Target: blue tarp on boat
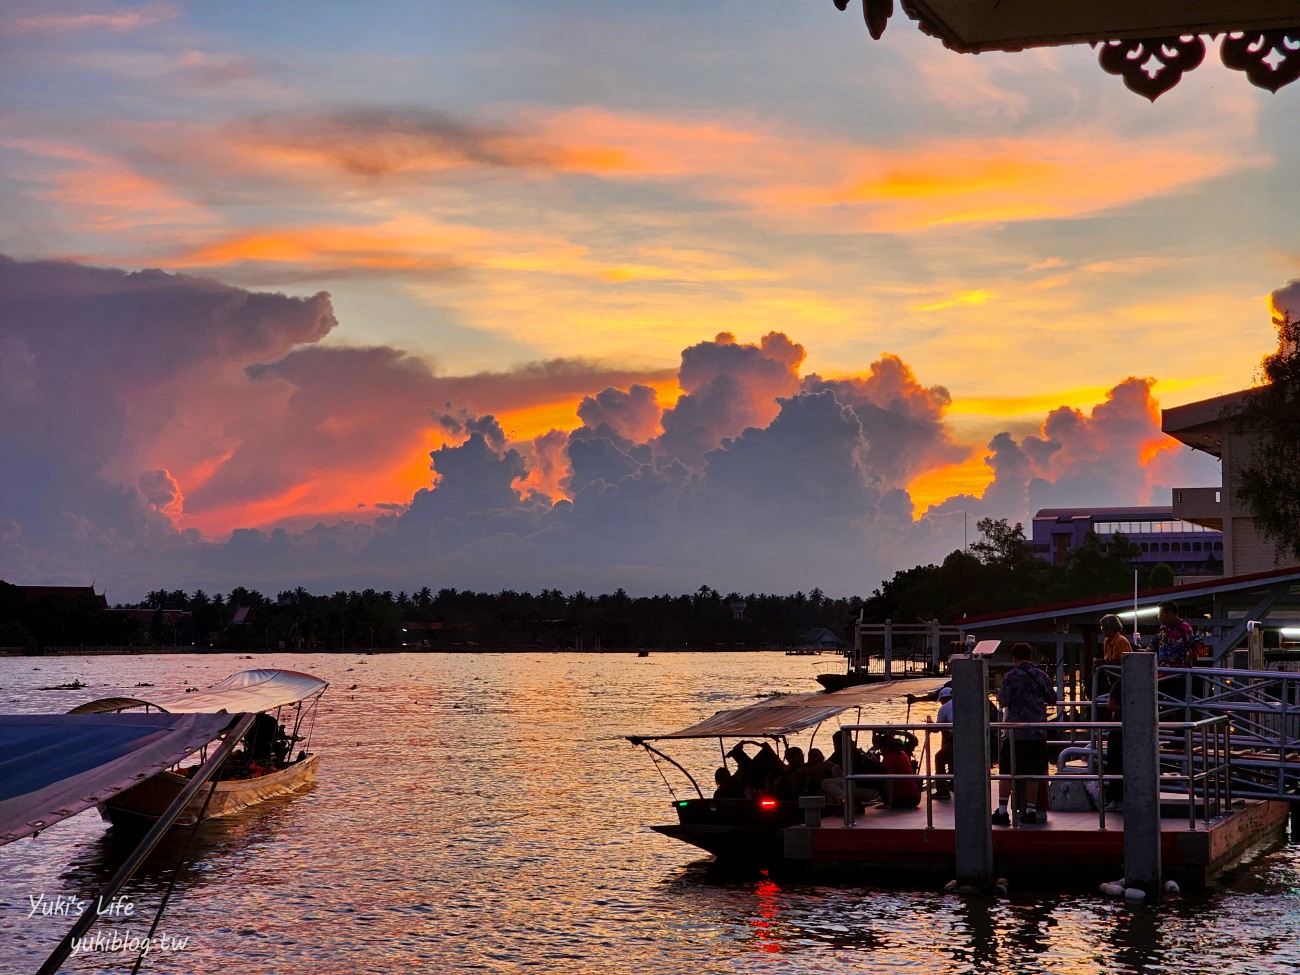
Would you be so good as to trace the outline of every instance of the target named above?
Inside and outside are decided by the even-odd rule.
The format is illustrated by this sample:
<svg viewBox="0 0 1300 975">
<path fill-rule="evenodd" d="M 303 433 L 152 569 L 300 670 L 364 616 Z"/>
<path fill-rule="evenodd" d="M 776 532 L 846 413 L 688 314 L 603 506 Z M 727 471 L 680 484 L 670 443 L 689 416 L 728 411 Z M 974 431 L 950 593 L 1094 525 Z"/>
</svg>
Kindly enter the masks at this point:
<svg viewBox="0 0 1300 975">
<path fill-rule="evenodd" d="M 0 715 L 0 845 L 37 833 L 54 823 L 89 808 L 176 763 L 216 739 L 231 722 L 231 714 L 117 713 L 113 714 L 43 715 Z"/>
</svg>

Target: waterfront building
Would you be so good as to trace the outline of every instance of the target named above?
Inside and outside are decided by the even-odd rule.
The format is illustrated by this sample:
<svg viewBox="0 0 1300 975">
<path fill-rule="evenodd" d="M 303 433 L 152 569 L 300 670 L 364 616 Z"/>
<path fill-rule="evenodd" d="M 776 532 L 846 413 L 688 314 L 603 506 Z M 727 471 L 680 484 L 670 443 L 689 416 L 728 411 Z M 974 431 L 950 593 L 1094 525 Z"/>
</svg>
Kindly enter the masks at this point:
<svg viewBox="0 0 1300 975">
<path fill-rule="evenodd" d="M 1173 505 L 1166 506 L 1041 509 L 1032 519 L 1031 542 L 1035 554 L 1053 564 L 1063 564 L 1069 552 L 1083 545 L 1089 533 L 1096 533 L 1104 551 L 1118 533 L 1141 549 L 1137 562 L 1143 565 L 1168 564 L 1180 581 L 1217 577 L 1224 573 L 1225 543 L 1222 532 L 1213 527 L 1180 517 Z"/>
<path fill-rule="evenodd" d="M 1236 496 L 1237 473 L 1252 458 L 1256 439 L 1249 430 L 1239 430 L 1231 419 L 1225 419 L 1250 393 L 1250 389 L 1162 411 L 1162 431 L 1195 449 L 1203 450 L 1221 461 L 1222 482 L 1220 487 L 1176 488 L 1173 493 L 1173 512 L 1176 517 L 1220 532 L 1223 540 L 1223 571 L 1228 575 L 1257 573 L 1297 565 L 1296 561 L 1279 554 L 1273 541 L 1257 528 L 1249 509 Z"/>
</svg>

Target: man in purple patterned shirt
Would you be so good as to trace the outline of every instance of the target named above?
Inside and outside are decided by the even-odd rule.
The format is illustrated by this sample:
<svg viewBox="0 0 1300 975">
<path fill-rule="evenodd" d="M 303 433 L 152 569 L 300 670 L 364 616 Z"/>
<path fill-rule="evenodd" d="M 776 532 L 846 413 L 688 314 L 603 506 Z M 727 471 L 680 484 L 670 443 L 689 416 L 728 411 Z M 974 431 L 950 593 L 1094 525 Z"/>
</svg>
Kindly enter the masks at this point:
<svg viewBox="0 0 1300 975">
<path fill-rule="evenodd" d="M 1157 655 L 1158 665 L 1163 668 L 1175 667 L 1180 668 L 1193 666 L 1197 651 L 1195 634 L 1191 625 L 1180 618 L 1178 605 L 1170 600 L 1158 604 L 1160 626 L 1154 641 L 1154 649 Z"/>
</svg>

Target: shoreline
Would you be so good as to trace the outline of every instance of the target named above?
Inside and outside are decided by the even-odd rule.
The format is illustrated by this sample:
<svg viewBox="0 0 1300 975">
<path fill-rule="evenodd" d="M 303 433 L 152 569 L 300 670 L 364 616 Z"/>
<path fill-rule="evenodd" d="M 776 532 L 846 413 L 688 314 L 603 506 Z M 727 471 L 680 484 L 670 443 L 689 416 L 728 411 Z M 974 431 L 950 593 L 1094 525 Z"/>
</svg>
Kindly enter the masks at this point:
<svg viewBox="0 0 1300 975">
<path fill-rule="evenodd" d="M 457 646 L 442 648 L 375 648 L 358 647 L 338 649 L 328 648 L 304 649 L 274 648 L 199 648 L 191 646 L 173 647 L 49 647 L 38 651 L 0 647 L 0 657 L 132 656 L 193 654 L 200 655 L 239 655 L 292 654 L 296 655 L 343 654 L 382 655 L 407 653 L 420 655 L 465 654 L 573 653 L 587 655 L 689 653 L 763 653 L 788 654 L 784 648 L 729 646 L 705 648 L 620 648 L 578 649 L 566 647 L 513 647 Z M 839 658 L 839 654 L 828 653 L 818 655 L 834 659 Z"/>
</svg>

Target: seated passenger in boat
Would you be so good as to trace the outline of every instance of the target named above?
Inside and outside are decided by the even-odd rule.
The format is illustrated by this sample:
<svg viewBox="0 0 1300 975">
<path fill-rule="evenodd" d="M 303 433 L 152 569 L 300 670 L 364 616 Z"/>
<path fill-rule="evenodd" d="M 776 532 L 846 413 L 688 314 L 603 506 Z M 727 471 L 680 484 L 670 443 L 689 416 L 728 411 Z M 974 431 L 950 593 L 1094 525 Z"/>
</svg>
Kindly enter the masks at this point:
<svg viewBox="0 0 1300 975">
<path fill-rule="evenodd" d="M 779 798 L 787 800 L 795 800 L 804 795 L 820 794 L 820 784 L 822 777 L 805 759 L 802 749 L 792 745 L 785 753 L 786 769 Z"/>
<path fill-rule="evenodd" d="M 807 760 L 804 770 L 806 791 L 802 794 L 815 795 L 822 794 L 821 784 L 834 773 L 830 764 L 826 759 L 824 754 L 819 748 L 811 748 L 808 753 Z"/>
<path fill-rule="evenodd" d="M 761 795 L 775 796 L 785 772 L 785 767 L 769 742 L 758 742 L 742 740 L 726 754 L 737 762 L 737 775 L 742 781 L 747 797 L 756 798 Z M 744 749 L 745 744 L 760 746 L 754 756 L 747 755 Z"/>
<path fill-rule="evenodd" d="M 730 770 L 723 766 L 716 769 L 715 774 L 715 790 L 713 798 L 718 799 L 745 799 L 745 788 L 738 775 L 733 775 Z"/>
<path fill-rule="evenodd" d="M 272 715 L 265 713 L 257 715 L 244 743 L 250 762 L 267 767 L 273 763 L 277 738 L 283 736 L 283 729 Z"/>
</svg>

